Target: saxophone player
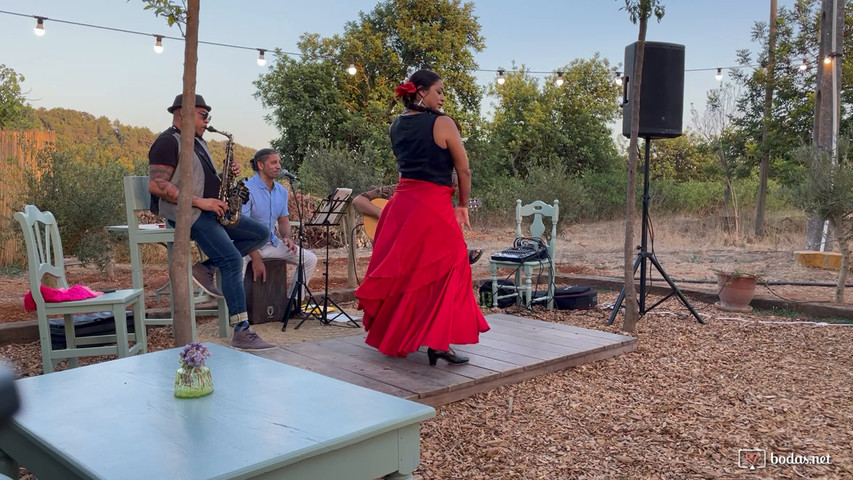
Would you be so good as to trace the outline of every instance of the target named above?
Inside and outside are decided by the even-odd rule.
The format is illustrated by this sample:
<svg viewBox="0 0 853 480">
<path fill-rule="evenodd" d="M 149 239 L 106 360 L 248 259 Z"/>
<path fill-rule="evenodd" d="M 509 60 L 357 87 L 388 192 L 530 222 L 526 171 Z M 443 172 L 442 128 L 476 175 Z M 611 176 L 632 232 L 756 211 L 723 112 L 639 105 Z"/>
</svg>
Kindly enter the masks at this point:
<svg viewBox="0 0 853 480">
<path fill-rule="evenodd" d="M 183 95 L 178 95 L 167 109 L 172 116 L 172 126 L 159 135 L 149 150 L 149 190 L 152 195 L 152 210 L 164 217 L 170 225 L 174 226 L 177 215 L 177 202 L 180 189 L 187 188 L 193 192 L 190 237 L 209 259 L 193 266 L 193 281 L 209 294 L 225 298 L 234 332 L 231 343 L 234 347 L 247 350 L 269 349 L 275 347 L 259 337 L 249 326 L 247 312 L 245 293 L 241 276 L 243 257 L 263 246 L 269 240 L 269 229 L 259 222 L 245 216 L 240 216 L 239 221 L 231 226 L 223 226 L 219 220 L 229 208 L 227 203 L 219 198 L 220 182 L 209 148 L 202 137 L 211 119 L 210 114 L 211 108 L 200 94 L 195 96 L 195 110 L 189 113 L 194 116 L 194 165 L 191 185 L 182 185 L 176 173 L 179 159 Z M 214 268 L 218 268 L 221 276 L 222 290 L 218 289 L 213 279 Z M 231 173 L 235 177 L 239 176 L 240 169 L 236 162 L 230 162 Z"/>
</svg>

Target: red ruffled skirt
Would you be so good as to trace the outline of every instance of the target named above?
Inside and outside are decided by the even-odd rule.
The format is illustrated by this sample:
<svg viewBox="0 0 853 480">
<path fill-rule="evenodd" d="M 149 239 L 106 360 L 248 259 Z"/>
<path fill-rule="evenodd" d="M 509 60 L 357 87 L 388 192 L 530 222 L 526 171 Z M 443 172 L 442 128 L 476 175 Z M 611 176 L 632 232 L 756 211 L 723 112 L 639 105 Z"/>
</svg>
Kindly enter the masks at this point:
<svg viewBox="0 0 853 480">
<path fill-rule="evenodd" d="M 354 293 L 360 302 L 358 308 L 364 311 L 363 323 L 367 333 L 366 342 L 386 355 L 403 357 L 423 346 L 445 351 L 453 344 L 470 344 L 478 342 L 479 333 L 487 331 L 489 327 L 475 299 L 467 250 L 461 230 L 455 219 L 451 199 L 455 189 L 424 181 L 401 178 L 394 195 L 384 209 L 377 226 L 372 256 L 363 283 Z"/>
</svg>

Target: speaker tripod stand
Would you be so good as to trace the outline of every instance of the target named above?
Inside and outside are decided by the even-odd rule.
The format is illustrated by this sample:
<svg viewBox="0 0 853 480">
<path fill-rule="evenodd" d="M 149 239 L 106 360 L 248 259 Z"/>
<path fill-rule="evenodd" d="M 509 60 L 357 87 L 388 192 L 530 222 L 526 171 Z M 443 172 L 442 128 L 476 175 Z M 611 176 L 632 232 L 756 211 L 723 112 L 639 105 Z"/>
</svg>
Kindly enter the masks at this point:
<svg viewBox="0 0 853 480">
<path fill-rule="evenodd" d="M 644 163 L 643 172 L 644 176 L 642 204 L 642 224 L 641 243 L 637 257 L 633 265 L 633 273 L 640 269 L 640 282 L 638 296 L 639 315 L 644 315 L 649 311 L 675 295 L 701 325 L 705 323 L 687 299 L 664 270 L 653 251 L 648 250 L 649 217 L 648 212 L 649 196 L 649 171 L 650 137 L 645 137 L 644 154 Z M 650 270 L 652 266 L 658 271 L 670 287 L 672 291 L 666 296 L 647 308 L 646 303 L 647 291 L 646 281 Z M 625 297 L 625 288 L 623 288 L 618 296 L 606 325 L 612 325 L 620 309 Z"/>
</svg>

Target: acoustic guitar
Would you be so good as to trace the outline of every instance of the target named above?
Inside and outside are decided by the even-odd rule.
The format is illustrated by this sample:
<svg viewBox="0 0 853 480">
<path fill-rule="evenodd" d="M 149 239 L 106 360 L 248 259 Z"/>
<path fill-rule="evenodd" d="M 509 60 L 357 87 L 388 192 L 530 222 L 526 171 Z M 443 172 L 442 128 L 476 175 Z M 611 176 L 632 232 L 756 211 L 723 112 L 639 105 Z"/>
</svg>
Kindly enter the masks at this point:
<svg viewBox="0 0 853 480">
<path fill-rule="evenodd" d="M 363 218 L 363 222 L 365 233 L 372 241 L 374 238 L 376 227 L 378 223 L 378 219 L 365 215 Z M 378 198 L 371 200 L 371 203 L 383 210 L 388 201 L 388 199 Z M 468 200 L 468 209 L 475 209 L 482 206 L 482 201 L 478 198 Z"/>
</svg>

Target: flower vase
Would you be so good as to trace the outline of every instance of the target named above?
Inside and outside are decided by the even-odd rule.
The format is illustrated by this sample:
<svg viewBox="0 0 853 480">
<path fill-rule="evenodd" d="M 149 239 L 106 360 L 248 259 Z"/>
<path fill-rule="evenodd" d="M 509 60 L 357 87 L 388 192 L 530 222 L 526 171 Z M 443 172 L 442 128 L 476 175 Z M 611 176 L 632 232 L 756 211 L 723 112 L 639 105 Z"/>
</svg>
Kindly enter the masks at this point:
<svg viewBox="0 0 853 480">
<path fill-rule="evenodd" d="M 211 394 L 213 391 L 213 384 L 210 370 L 207 366 L 193 367 L 184 365 L 177 369 L 174 386 L 174 396 L 180 398 L 197 398 Z"/>
</svg>

